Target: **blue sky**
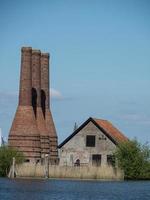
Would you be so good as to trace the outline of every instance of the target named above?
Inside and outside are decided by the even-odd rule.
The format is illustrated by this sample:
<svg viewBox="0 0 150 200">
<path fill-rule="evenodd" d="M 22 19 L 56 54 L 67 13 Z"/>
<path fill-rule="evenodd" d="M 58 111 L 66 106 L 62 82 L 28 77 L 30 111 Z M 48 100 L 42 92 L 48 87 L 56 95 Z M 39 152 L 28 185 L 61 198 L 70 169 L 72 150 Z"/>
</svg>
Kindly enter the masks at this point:
<svg viewBox="0 0 150 200">
<path fill-rule="evenodd" d="M 79 125 L 89 117 L 95 117 L 109 120 L 127 136 L 131 138 L 137 137 L 138 140 L 142 142 L 150 141 L 150 38 L 150 0 L 75 0 L 21 0 L 0 0 L 0 86 L 0 126 L 2 129 L 3 135 L 7 138 L 13 117 L 16 110 L 18 100 L 17 94 L 19 85 L 20 65 L 20 50 L 22 46 L 31 46 L 34 48 L 38 48 L 51 54 L 51 86 L 52 90 L 51 107 L 59 139 L 59 143 L 72 132 L 75 121 Z"/>
</svg>

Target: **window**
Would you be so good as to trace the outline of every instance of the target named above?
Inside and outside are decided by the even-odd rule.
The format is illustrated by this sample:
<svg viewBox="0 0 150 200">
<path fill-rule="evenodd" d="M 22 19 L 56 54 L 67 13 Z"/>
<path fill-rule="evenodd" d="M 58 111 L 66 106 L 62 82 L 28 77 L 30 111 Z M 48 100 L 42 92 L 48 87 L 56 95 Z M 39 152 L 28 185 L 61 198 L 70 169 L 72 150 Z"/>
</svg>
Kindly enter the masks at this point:
<svg viewBox="0 0 150 200">
<path fill-rule="evenodd" d="M 75 163 L 74 162 L 74 166 L 80 166 L 80 159 L 77 159 Z"/>
<path fill-rule="evenodd" d="M 95 136 L 91 135 L 87 135 L 86 138 L 86 146 L 89 147 L 95 147 Z"/>
<path fill-rule="evenodd" d="M 107 164 L 113 166 L 115 166 L 115 156 L 113 155 L 107 155 Z"/>
<path fill-rule="evenodd" d="M 101 164 L 101 155 L 99 154 L 93 154 L 92 157 L 92 165 L 96 166 L 100 166 Z"/>
<path fill-rule="evenodd" d="M 27 159 L 23 162 L 31 162 L 29 161 L 31 160 Z"/>
</svg>

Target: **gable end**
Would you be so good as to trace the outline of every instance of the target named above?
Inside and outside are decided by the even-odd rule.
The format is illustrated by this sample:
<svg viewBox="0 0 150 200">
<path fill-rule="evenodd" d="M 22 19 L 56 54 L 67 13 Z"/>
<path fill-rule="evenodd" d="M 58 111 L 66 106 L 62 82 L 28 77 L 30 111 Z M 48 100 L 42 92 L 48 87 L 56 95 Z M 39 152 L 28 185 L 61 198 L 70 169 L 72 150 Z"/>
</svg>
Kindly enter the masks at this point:
<svg viewBox="0 0 150 200">
<path fill-rule="evenodd" d="M 104 133 L 104 135 L 108 138 L 116 145 L 118 145 L 117 141 L 109 135 L 110 134 L 106 132 L 102 127 L 98 125 L 96 121 L 91 117 L 89 119 L 85 121 L 82 125 L 69 136 L 59 145 L 58 144 L 58 148 L 61 148 L 63 146 L 73 137 L 81 130 L 90 122 L 92 122 L 100 131 Z"/>
</svg>

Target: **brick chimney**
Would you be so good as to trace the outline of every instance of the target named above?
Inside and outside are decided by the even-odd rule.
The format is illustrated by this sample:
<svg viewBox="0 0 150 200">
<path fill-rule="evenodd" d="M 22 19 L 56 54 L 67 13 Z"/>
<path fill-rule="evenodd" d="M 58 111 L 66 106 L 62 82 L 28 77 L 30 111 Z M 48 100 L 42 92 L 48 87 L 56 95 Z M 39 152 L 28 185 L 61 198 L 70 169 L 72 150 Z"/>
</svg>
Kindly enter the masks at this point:
<svg viewBox="0 0 150 200">
<path fill-rule="evenodd" d="M 41 102 L 41 54 L 40 50 L 32 50 L 32 104 L 35 115 L 37 126 L 40 134 L 41 152 L 41 157 L 44 158 L 45 154 L 48 154 L 49 156 L 50 151 L 49 144 L 50 146 L 48 131 L 46 128 L 46 126 L 43 113 L 42 111 Z"/>
<path fill-rule="evenodd" d="M 10 131 L 8 141 L 10 146 L 16 148 L 26 156 L 26 160 L 32 162 L 36 162 L 41 160 L 47 153 L 50 157 L 50 162 L 55 165 L 58 161 L 57 138 L 55 127 L 50 109 L 49 86 L 49 53 L 43 53 L 41 54 L 40 50 L 34 50 L 30 47 L 23 47 L 21 50 L 21 65 L 20 80 L 19 99 L 19 103 L 17 109 Z"/>
<path fill-rule="evenodd" d="M 49 54 L 47 53 L 41 53 L 41 103 L 43 114 L 45 119 L 46 127 L 48 131 L 50 142 L 50 162 L 53 164 L 58 162 L 58 152 L 57 148 L 58 144 L 56 131 L 54 123 L 51 112 L 50 107 L 50 98 L 49 77 Z"/>
<path fill-rule="evenodd" d="M 23 47 L 21 50 L 21 67 L 20 80 L 19 99 L 19 103 L 10 131 L 8 140 L 9 146 L 16 148 L 18 148 L 19 151 L 23 152 L 26 157 L 27 161 L 35 162 L 40 159 L 41 155 L 40 138 L 39 130 L 37 128 L 35 117 L 32 105 L 32 98 L 31 94 L 32 82 L 32 74 L 31 70 L 32 64 L 32 48 L 30 47 Z"/>
</svg>

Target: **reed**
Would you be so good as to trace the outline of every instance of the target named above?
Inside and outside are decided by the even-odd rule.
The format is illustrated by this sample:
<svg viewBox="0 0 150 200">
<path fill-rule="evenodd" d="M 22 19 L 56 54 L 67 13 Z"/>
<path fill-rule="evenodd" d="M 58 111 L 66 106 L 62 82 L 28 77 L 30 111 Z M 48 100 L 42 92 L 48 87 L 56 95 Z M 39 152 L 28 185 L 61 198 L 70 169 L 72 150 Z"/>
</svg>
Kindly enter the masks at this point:
<svg viewBox="0 0 150 200">
<path fill-rule="evenodd" d="M 118 168 L 114 168 L 110 166 L 106 166 L 108 165 L 98 167 L 94 166 L 71 167 L 69 166 L 57 166 L 51 165 L 53 166 L 49 166 L 49 178 L 61 178 L 80 179 L 96 179 L 115 180 L 121 180 L 124 178 L 123 171 L 122 171 Z M 36 164 L 30 163 L 25 163 L 23 164 L 17 165 L 16 168 L 17 177 L 44 177 L 45 175 L 45 166 L 40 164 L 41 163 Z"/>
</svg>

